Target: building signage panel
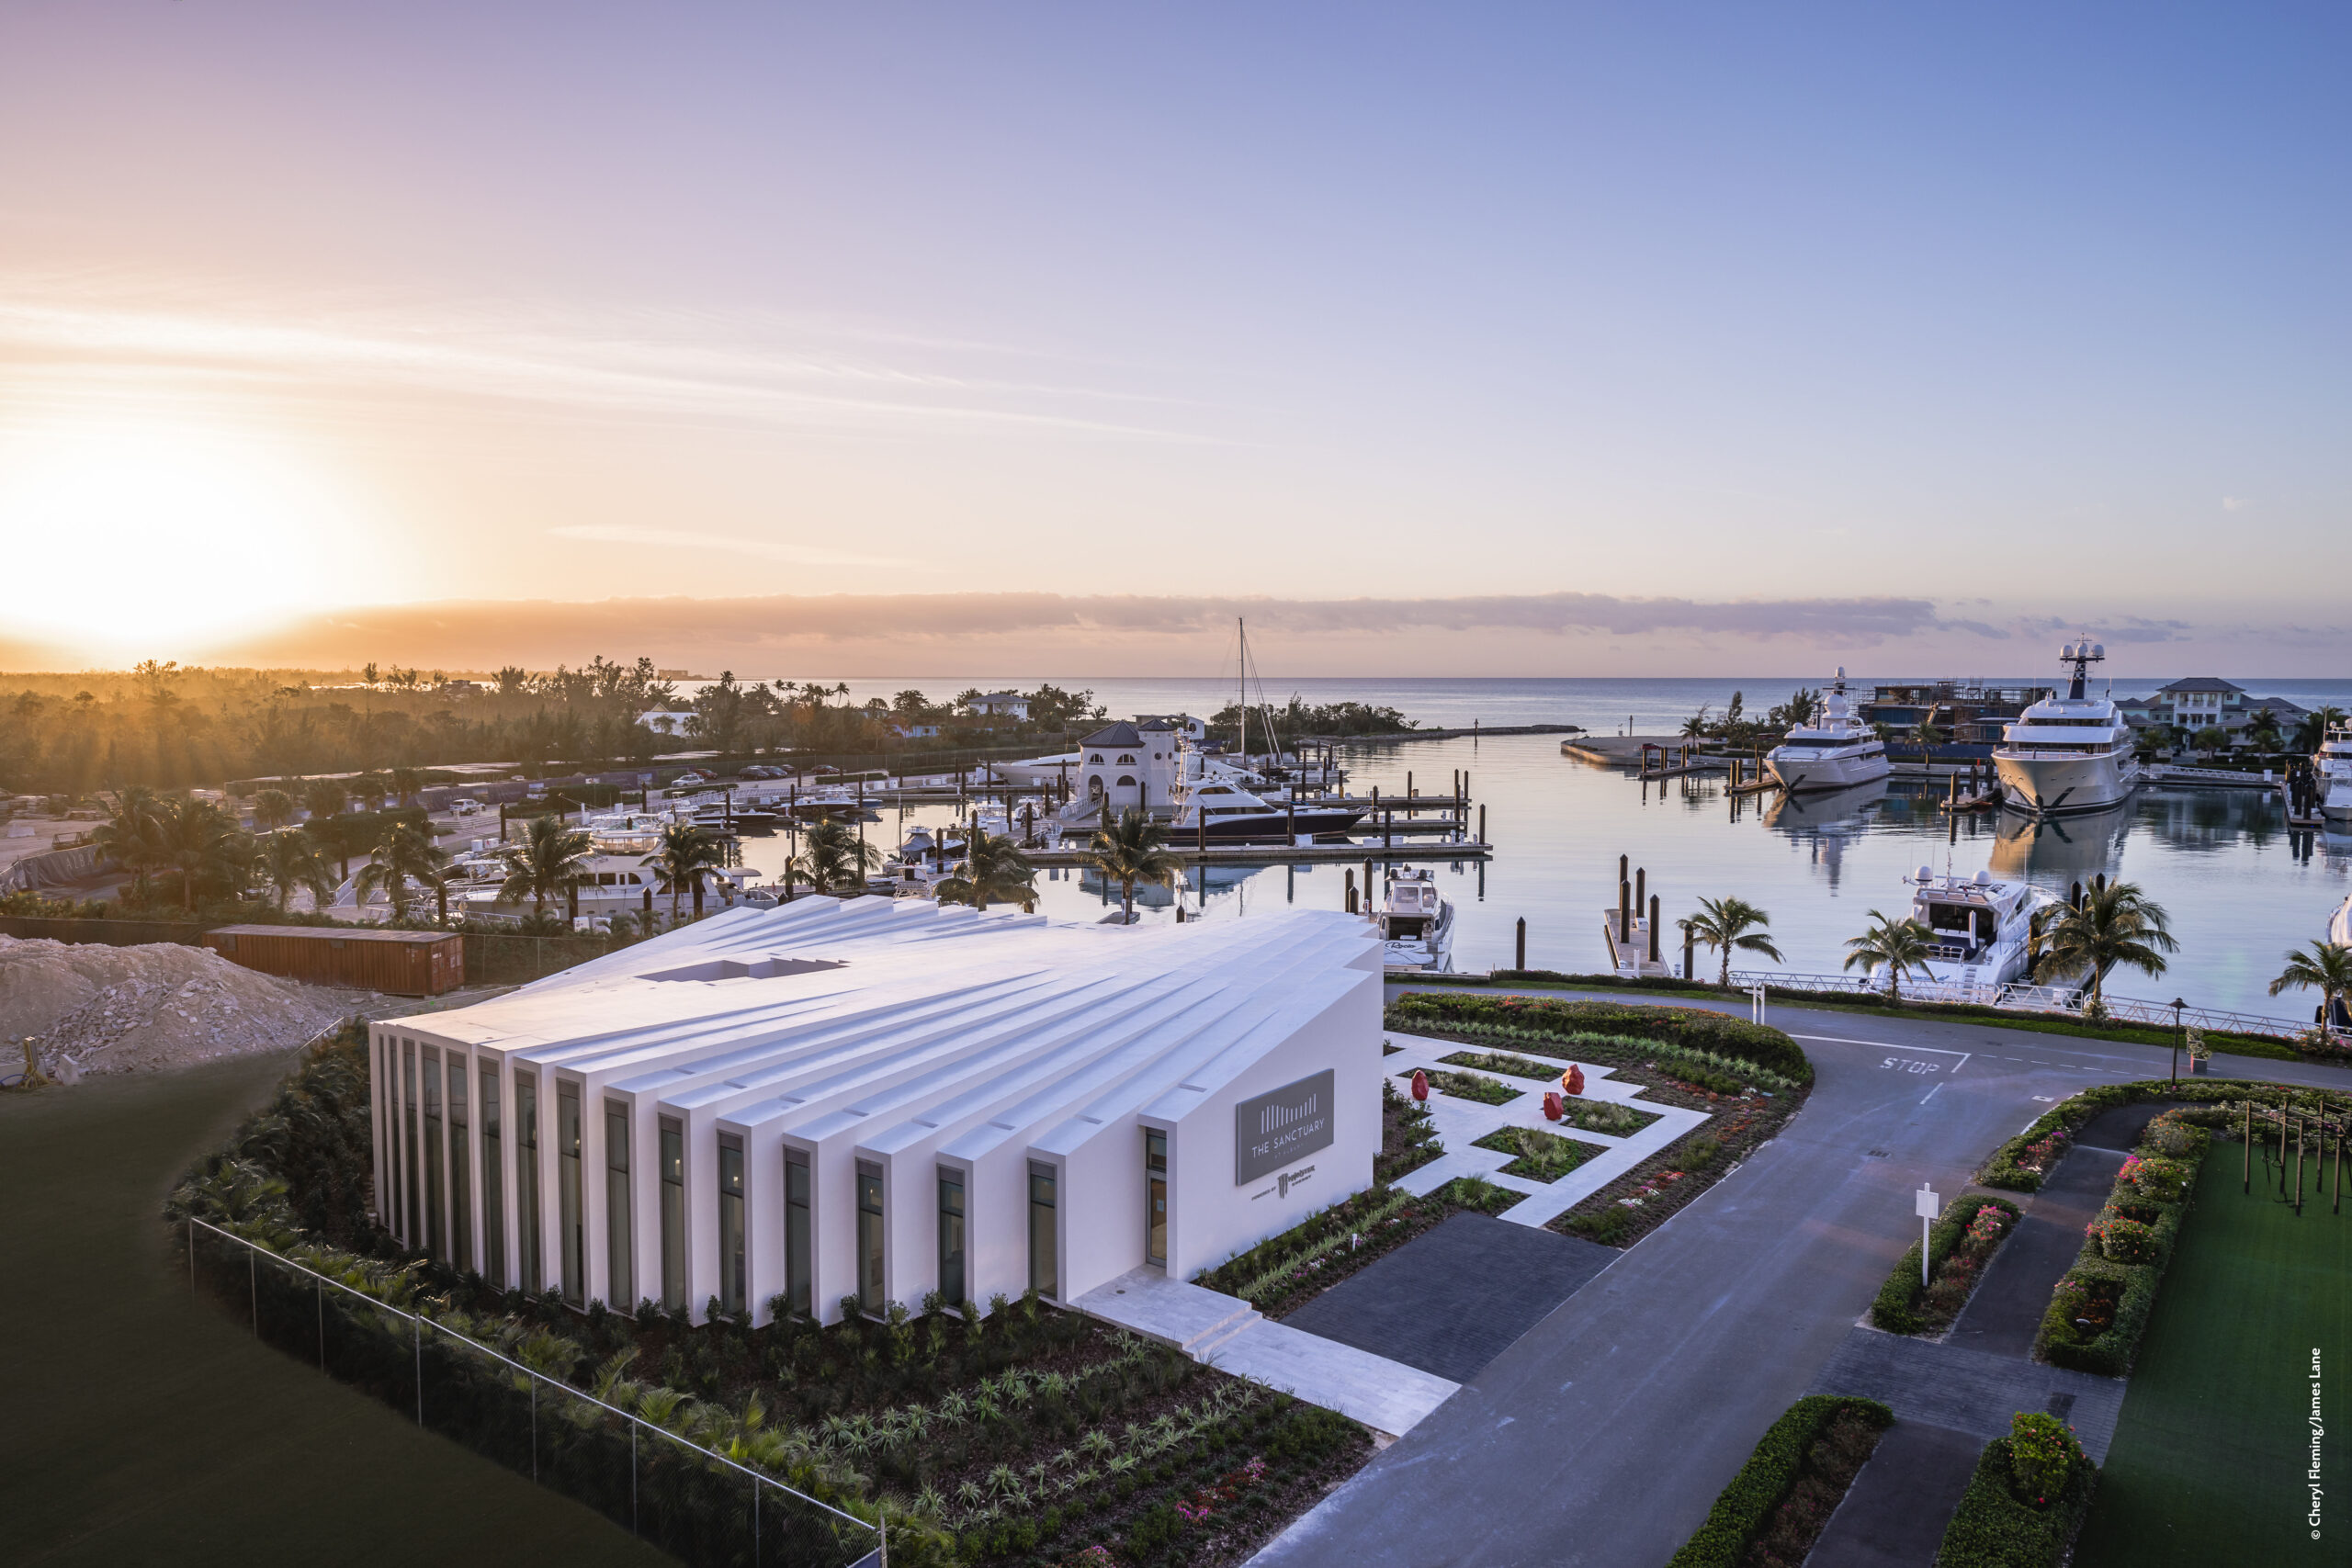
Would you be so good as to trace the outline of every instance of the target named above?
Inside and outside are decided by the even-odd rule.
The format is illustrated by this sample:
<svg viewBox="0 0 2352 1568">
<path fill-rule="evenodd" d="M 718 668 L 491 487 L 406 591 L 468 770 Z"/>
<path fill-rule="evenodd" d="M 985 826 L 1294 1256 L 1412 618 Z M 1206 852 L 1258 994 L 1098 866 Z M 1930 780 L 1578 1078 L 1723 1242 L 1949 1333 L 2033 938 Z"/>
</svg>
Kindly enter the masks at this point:
<svg viewBox="0 0 2352 1568">
<path fill-rule="evenodd" d="M 1335 1071 L 1327 1069 L 1276 1089 L 1238 1102 L 1236 1109 L 1236 1185 L 1247 1184 L 1333 1144 L 1332 1119 Z"/>
</svg>

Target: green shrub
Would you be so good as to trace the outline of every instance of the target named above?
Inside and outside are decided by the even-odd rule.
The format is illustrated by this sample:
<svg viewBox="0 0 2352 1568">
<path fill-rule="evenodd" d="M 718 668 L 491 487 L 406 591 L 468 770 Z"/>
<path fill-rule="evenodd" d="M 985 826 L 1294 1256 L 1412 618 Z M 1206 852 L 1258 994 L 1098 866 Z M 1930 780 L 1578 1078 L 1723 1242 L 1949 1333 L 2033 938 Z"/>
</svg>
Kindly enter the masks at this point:
<svg viewBox="0 0 2352 1568">
<path fill-rule="evenodd" d="M 1669 1562 L 1668 1568 L 1736 1568 L 1795 1483 L 1810 1450 L 1826 1427 L 1841 1413 L 1854 1411 L 1881 1430 L 1893 1423 L 1893 1414 L 1883 1403 L 1840 1396 L 1810 1395 L 1799 1400 L 1767 1431 L 1742 1469 L 1719 1495 L 1703 1524 Z"/>
<path fill-rule="evenodd" d="M 1596 1213 L 1575 1215 L 1566 1222 L 1567 1227 L 1573 1233 L 1606 1246 L 1617 1246 L 1633 1222 L 1630 1213 L 1622 1206 L 1613 1204 Z"/>
<path fill-rule="evenodd" d="M 1947 1529 L 1935 1561 L 1935 1568 L 2053 1568 L 2060 1562 L 2087 1508 L 2098 1472 L 2086 1459 L 2075 1463 L 2058 1497 L 2041 1507 L 2020 1499 L 2014 1489 L 2013 1438 L 2003 1438 L 1988 1444 Z"/>
<path fill-rule="evenodd" d="M 2063 1493 L 2067 1481 L 2086 1458 L 2071 1430 L 2052 1415 L 2020 1411 L 2013 1416 L 2009 1458 L 2013 1494 L 2036 1506 L 2045 1506 Z"/>
<path fill-rule="evenodd" d="M 1715 1054 L 1767 1068 L 1800 1083 L 1811 1083 L 1814 1070 L 1801 1048 L 1786 1032 L 1706 1010 L 1662 1006 L 1626 1006 L 1611 1002 L 1414 992 L 1399 998 L 1388 1009 L 1392 1021 L 1400 1029 L 1415 1021 L 1442 1027 L 1451 1021 L 1512 1026 L 1547 1034 L 1612 1034 L 1656 1041 Z"/>
<path fill-rule="evenodd" d="M 1879 1291 L 1870 1312 L 1871 1325 L 1886 1332 L 1907 1335 L 1921 1333 L 1929 1325 L 1919 1310 L 1927 1286 L 1922 1283 L 1920 1247 L 1915 1244 L 1906 1249 Z M 2020 1211 L 2008 1201 L 1984 1194 L 1969 1194 L 1956 1201 L 1929 1232 L 1928 1272 L 1940 1269 L 1962 1240 L 1969 1227 L 1987 1207 L 2002 1211 L 2013 1226 Z"/>
</svg>

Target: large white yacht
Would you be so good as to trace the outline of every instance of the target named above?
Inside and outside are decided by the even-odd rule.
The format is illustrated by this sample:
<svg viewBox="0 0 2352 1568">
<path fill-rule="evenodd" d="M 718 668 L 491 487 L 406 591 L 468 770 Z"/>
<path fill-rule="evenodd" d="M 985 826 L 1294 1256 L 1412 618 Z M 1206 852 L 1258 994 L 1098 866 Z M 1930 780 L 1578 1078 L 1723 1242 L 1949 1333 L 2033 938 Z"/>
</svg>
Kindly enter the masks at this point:
<svg viewBox="0 0 2352 1568">
<path fill-rule="evenodd" d="M 1933 979 L 1952 985 L 1992 987 L 2025 978 L 2030 955 L 2032 918 L 2036 910 L 2058 902 L 2054 896 L 2025 882 L 1997 879 L 1988 871 L 1979 871 L 1972 877 L 1937 874 L 1924 864 L 1910 880 L 1914 887 L 1912 918 L 1928 928 L 1935 939 Z"/>
<path fill-rule="evenodd" d="M 1853 715 L 1847 691 L 1845 670 L 1840 666 L 1822 702 L 1821 712 L 1813 722 L 1792 728 L 1766 758 L 1767 766 L 1788 793 L 1841 789 L 1888 778 L 1892 765 L 1873 729 Z"/>
<path fill-rule="evenodd" d="M 2004 739 L 1992 756 L 2007 803 L 2037 817 L 2102 809 L 2123 801 L 2142 781 L 2132 730 L 2109 697 L 2087 695 L 2088 665 L 2104 660 L 2104 647 L 2085 637 L 2063 648 L 2061 659 L 2072 667 L 2067 694 L 2033 704 L 2004 729 Z"/>
<path fill-rule="evenodd" d="M 1170 841 L 1181 847 L 1201 838 L 1222 843 L 1282 843 L 1351 831 L 1364 818 L 1366 807 L 1338 803 L 1295 804 L 1285 799 L 1280 806 L 1222 777 L 1212 776 L 1205 781 L 1188 784 L 1180 798 L 1170 828 Z"/>
<path fill-rule="evenodd" d="M 2352 818 L 2352 726 L 2330 725 L 2321 744 L 2311 759 L 2313 779 L 2324 816 L 2336 819 Z"/>
</svg>

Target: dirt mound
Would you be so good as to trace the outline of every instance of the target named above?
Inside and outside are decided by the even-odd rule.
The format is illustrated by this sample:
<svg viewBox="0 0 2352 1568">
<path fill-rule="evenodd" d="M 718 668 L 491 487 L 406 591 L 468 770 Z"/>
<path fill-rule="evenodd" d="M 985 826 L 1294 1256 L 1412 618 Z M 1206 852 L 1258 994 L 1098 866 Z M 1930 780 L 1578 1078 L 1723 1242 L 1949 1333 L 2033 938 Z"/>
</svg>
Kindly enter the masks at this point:
<svg viewBox="0 0 2352 1568">
<path fill-rule="evenodd" d="M 300 985 L 240 967 L 208 949 L 171 943 L 121 947 L 0 937 L 0 1072 L 16 1066 L 19 1040 L 32 1035 L 43 1072 L 68 1083 L 83 1074 L 152 1070 L 298 1047 L 355 1011 L 366 994 Z"/>
</svg>

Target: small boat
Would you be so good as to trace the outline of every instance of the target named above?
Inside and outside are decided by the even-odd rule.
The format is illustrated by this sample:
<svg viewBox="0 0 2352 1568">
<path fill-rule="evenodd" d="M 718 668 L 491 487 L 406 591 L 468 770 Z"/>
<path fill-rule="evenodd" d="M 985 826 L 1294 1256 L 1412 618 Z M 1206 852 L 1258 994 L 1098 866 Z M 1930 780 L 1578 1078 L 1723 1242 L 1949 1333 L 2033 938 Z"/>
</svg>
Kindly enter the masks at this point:
<svg viewBox="0 0 2352 1568">
<path fill-rule="evenodd" d="M 1997 879 L 1988 871 L 1979 871 L 1972 877 L 1937 874 L 1924 864 L 1909 881 L 1914 888 L 1911 917 L 1928 929 L 1935 940 L 1930 956 L 1935 967 L 1923 977 L 1951 986 L 1992 987 L 2025 978 L 2030 958 L 2033 917 L 2038 910 L 2060 902 L 2055 897 L 2026 882 Z"/>
<path fill-rule="evenodd" d="M 2111 699 L 2086 694 L 2088 665 L 2105 660 L 2103 646 L 2084 637 L 2062 649 L 2062 661 L 2072 666 L 2067 694 L 2032 704 L 2017 720 L 2007 725 L 1992 757 L 2007 804 L 2035 817 L 2098 810 L 2123 802 L 2143 782 L 2132 732 Z"/>
<path fill-rule="evenodd" d="M 1821 713 L 1812 721 L 1787 730 L 1781 743 L 1766 755 L 1765 762 L 1787 793 L 1845 789 L 1887 778 L 1892 771 L 1885 747 L 1872 728 L 1854 716 L 1847 692 L 1845 669 L 1841 666 L 1823 699 Z"/>
<path fill-rule="evenodd" d="M 1372 918 L 1384 943 L 1384 964 L 1388 971 L 1443 972 L 1451 968 L 1451 949 L 1455 925 L 1455 908 L 1437 889 L 1432 869 L 1409 868 L 1397 871 L 1389 881 L 1384 905 Z"/>
</svg>

